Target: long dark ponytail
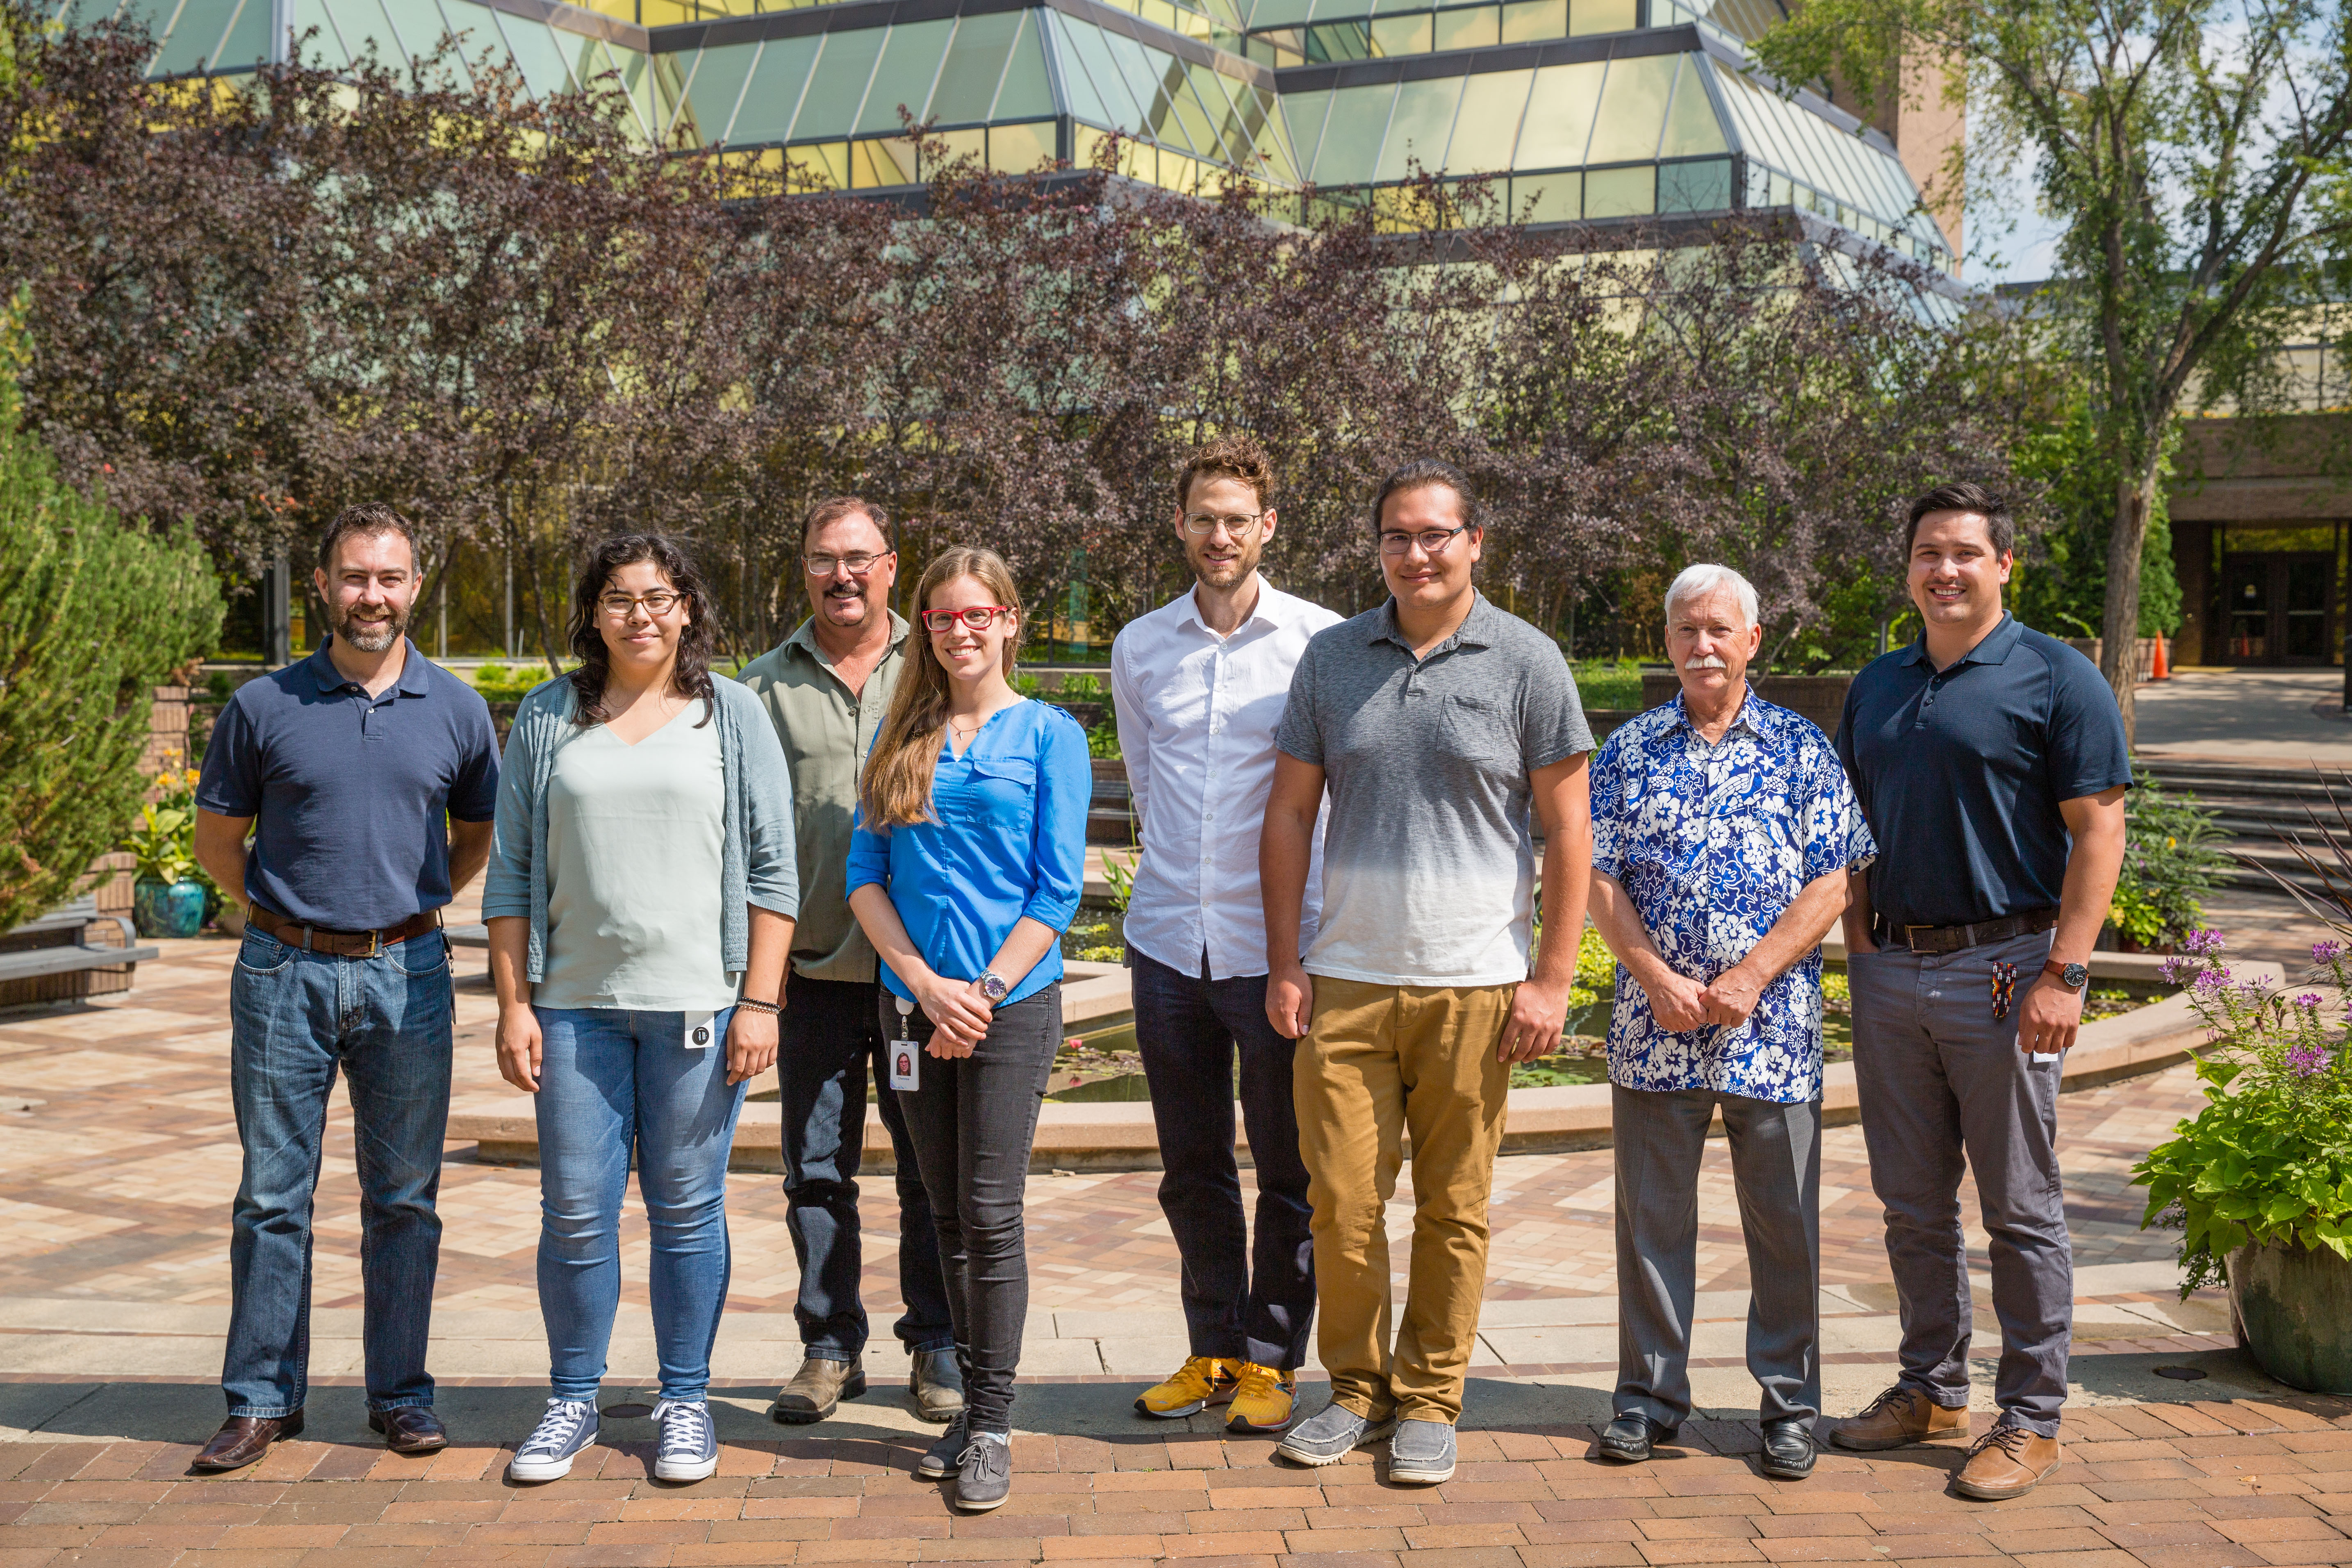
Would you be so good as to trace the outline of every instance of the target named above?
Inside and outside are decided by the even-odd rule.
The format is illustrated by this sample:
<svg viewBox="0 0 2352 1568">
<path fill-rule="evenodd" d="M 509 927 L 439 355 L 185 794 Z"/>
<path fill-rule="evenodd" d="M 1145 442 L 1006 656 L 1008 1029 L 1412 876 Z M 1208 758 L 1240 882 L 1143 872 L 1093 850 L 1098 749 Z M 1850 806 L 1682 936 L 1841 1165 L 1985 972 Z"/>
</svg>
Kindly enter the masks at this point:
<svg viewBox="0 0 2352 1568">
<path fill-rule="evenodd" d="M 682 597 L 686 623 L 679 637 L 672 688 L 682 696 L 702 699 L 707 710 L 695 727 L 709 723 L 715 711 L 715 692 L 709 665 L 718 644 L 718 626 L 704 581 L 688 552 L 672 539 L 657 534 L 625 534 L 605 539 L 591 552 L 575 584 L 568 636 L 572 651 L 580 662 L 569 676 L 578 698 L 574 723 L 588 728 L 610 719 L 603 704 L 609 676 L 609 652 L 604 640 L 598 601 L 620 569 L 639 563 L 653 563 Z"/>
</svg>

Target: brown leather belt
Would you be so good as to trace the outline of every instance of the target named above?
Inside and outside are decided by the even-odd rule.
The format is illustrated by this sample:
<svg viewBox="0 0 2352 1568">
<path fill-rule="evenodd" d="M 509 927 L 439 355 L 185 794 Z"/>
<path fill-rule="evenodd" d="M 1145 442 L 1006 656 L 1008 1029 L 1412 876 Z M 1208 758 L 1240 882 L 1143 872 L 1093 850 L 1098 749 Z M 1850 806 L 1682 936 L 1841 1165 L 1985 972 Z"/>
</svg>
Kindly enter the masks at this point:
<svg viewBox="0 0 2352 1568">
<path fill-rule="evenodd" d="M 247 905 L 247 921 L 286 945 L 339 956 L 373 957 L 388 947 L 441 928 L 440 910 L 425 910 L 394 926 L 378 931 L 352 932 L 331 931 L 292 921 L 257 904 Z"/>
<path fill-rule="evenodd" d="M 1890 927 L 1880 940 L 1880 946 L 1900 948 L 1928 955 L 1945 954 L 1977 946 L 2052 930 L 2057 925 L 2060 911 L 2054 908 L 2028 911 L 1983 922 L 1939 927 L 1918 925 Z"/>
</svg>

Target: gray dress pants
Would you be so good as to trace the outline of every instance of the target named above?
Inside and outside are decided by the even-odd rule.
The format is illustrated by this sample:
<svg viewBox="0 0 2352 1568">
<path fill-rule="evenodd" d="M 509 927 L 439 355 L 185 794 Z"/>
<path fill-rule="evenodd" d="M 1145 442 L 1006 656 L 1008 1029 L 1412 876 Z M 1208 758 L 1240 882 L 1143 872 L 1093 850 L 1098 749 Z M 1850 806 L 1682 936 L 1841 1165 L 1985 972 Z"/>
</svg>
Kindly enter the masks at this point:
<svg viewBox="0 0 2352 1568">
<path fill-rule="evenodd" d="M 1887 1248 L 1901 1312 L 1900 1381 L 1949 1409 L 1967 1405 L 1973 1309 L 1958 1200 L 1963 1164 L 1975 1174 L 1989 1245 L 1993 1306 L 2004 1340 L 1994 1386 L 2001 1421 L 2054 1438 L 2066 1393 L 2073 1294 L 2071 1251 L 2054 1141 L 2060 1062 L 2035 1064 L 2018 1047 L 2018 1012 L 2047 957 L 2052 937 L 2042 932 L 1937 957 L 1895 949 L 1849 958 L 1859 1100 L 1874 1192 L 1885 1206 Z M 2005 1018 L 1992 1016 L 1996 962 L 2016 965 L 2015 991 Z"/>
<path fill-rule="evenodd" d="M 1676 1427 L 1692 1413 L 1688 1365 L 1695 1291 L 1698 1175 L 1712 1111 L 1720 1105 L 1728 1138 L 1751 1280 L 1747 1362 L 1762 1392 L 1759 1415 L 1766 1422 L 1817 1417 L 1822 1397 L 1818 1349 L 1819 1285 L 1820 1101 L 1778 1103 L 1703 1089 L 1647 1092 L 1612 1085 L 1618 1288 L 1620 1300 L 1620 1381 L 1612 1405 L 1619 1415 L 1641 1413 L 1663 1426 Z"/>
</svg>

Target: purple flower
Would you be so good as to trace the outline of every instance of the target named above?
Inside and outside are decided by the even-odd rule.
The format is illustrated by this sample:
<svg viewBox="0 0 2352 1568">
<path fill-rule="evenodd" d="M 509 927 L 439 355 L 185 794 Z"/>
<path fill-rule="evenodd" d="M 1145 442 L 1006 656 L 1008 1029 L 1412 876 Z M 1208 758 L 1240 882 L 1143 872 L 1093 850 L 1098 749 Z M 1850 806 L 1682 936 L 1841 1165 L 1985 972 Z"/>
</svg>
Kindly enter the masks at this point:
<svg viewBox="0 0 2352 1568">
<path fill-rule="evenodd" d="M 2200 967 L 2194 960 L 2180 955 L 2165 958 L 2158 967 L 2158 975 L 2168 984 L 2179 984 L 2184 975 Z"/>
<path fill-rule="evenodd" d="M 2315 1046 L 2299 1045 L 2289 1049 L 2284 1059 L 2294 1076 L 2306 1079 L 2316 1075 L 2326 1068 L 2332 1059 L 2331 1053 Z"/>
<path fill-rule="evenodd" d="M 2201 970 L 2192 977 L 2190 984 L 2193 990 L 2202 993 L 2218 992 L 2231 983 L 2230 970 L 2224 965 Z"/>
<path fill-rule="evenodd" d="M 2180 944 L 2187 953 L 2202 956 L 2221 952 L 2226 944 L 2223 935 L 2219 930 L 2202 928 L 2188 932 Z"/>
<path fill-rule="evenodd" d="M 2331 963 L 2347 951 L 2344 943 L 2330 940 L 2313 943 L 2311 950 L 2314 962 L 2324 963 Z"/>
<path fill-rule="evenodd" d="M 2323 1004 L 2323 999 L 2319 994 L 2313 993 L 2305 993 L 2294 997 L 2294 1002 L 2296 1006 L 2308 1010 L 2315 1010 Z"/>
</svg>

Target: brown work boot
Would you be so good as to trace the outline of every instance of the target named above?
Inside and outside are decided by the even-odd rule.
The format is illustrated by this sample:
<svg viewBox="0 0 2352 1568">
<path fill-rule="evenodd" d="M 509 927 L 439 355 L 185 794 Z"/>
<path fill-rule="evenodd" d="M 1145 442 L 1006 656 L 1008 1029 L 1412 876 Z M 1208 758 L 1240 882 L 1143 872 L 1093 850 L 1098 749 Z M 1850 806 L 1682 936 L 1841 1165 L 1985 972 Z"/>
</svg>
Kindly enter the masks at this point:
<svg viewBox="0 0 2352 1568">
<path fill-rule="evenodd" d="M 833 1415 L 841 1399 L 859 1397 L 866 1389 L 861 1357 L 845 1362 L 811 1356 L 805 1359 L 798 1373 L 781 1389 L 771 1407 L 772 1419 L 783 1424 L 814 1424 Z"/>
<path fill-rule="evenodd" d="M 1840 1424 L 1832 1433 L 1832 1442 L 1849 1450 L 1881 1450 L 1967 1436 L 1968 1410 L 1940 1406 L 1916 1389 L 1898 1384 L 1881 1394 L 1858 1415 Z"/>
<path fill-rule="evenodd" d="M 2003 1500 L 2022 1496 L 2058 1469 L 2063 1462 L 2062 1448 L 2055 1438 L 2038 1436 L 2019 1426 L 1999 1425 L 1974 1444 L 1953 1485 L 1964 1496 L 1983 1500 Z"/>
</svg>

